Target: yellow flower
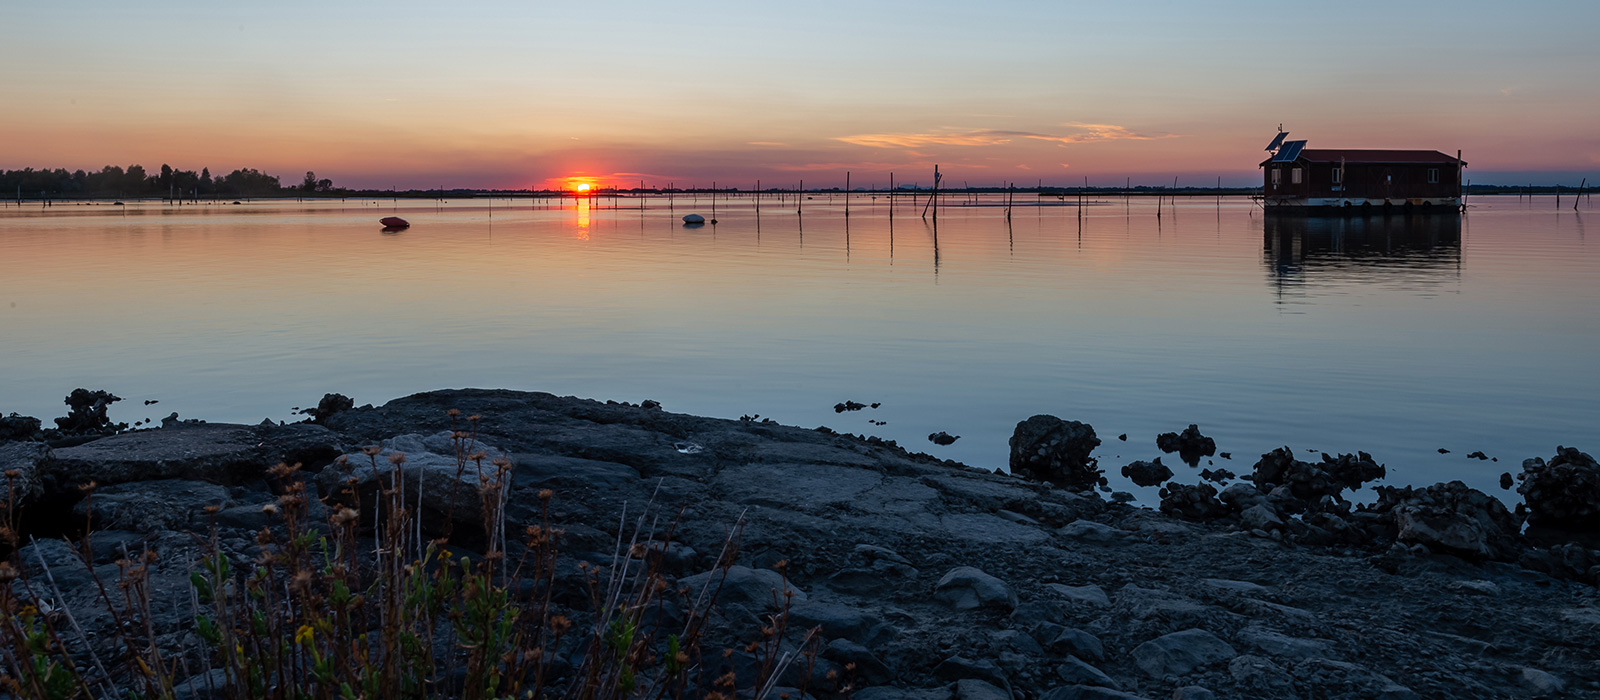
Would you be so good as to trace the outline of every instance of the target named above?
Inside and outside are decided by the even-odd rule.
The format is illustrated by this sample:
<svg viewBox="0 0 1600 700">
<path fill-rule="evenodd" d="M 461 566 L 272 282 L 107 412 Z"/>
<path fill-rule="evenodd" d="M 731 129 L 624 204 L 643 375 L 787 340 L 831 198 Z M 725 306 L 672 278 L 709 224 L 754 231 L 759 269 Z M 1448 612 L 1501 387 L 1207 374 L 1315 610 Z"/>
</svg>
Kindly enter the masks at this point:
<svg viewBox="0 0 1600 700">
<path fill-rule="evenodd" d="M 305 645 L 312 642 L 314 635 L 313 629 L 308 625 L 302 625 L 297 631 L 295 638 L 296 644 Z"/>
</svg>

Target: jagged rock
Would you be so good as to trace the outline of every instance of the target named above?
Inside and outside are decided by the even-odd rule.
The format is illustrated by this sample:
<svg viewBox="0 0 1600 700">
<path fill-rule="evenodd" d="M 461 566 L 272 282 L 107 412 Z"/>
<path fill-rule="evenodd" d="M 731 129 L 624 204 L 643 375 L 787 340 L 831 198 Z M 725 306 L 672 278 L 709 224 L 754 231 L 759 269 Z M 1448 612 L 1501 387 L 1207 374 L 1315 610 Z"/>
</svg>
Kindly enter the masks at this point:
<svg viewBox="0 0 1600 700">
<path fill-rule="evenodd" d="M 1600 465 L 1593 457 L 1574 448 L 1558 446 L 1557 453 L 1548 463 L 1538 457 L 1524 461 L 1517 491 L 1524 497 L 1530 525 L 1580 532 L 1600 532 Z"/>
<path fill-rule="evenodd" d="M 1476 559 L 1514 561 L 1523 551 L 1520 534 L 1520 523 L 1499 500 L 1467 486 L 1460 480 L 1419 489 L 1384 487 L 1378 488 L 1379 500 L 1371 509 L 1392 514 L 1396 528 L 1396 540 L 1402 543 L 1424 545 L 1431 550 Z"/>
<path fill-rule="evenodd" d="M 1049 640 L 1042 643 L 1045 648 L 1055 653 L 1070 654 L 1103 662 L 1105 658 L 1104 648 L 1101 640 L 1089 633 L 1077 628 L 1062 628 Z"/>
<path fill-rule="evenodd" d="M 1565 689 L 1565 682 L 1558 677 L 1543 670 L 1525 666 L 1520 669 L 1518 677 L 1523 686 L 1534 693 L 1541 695 L 1550 695 L 1558 693 Z"/>
<path fill-rule="evenodd" d="M 29 416 L 23 416 L 16 413 L 12 413 L 7 416 L 0 416 L 0 443 L 11 441 L 34 441 L 42 439 L 41 423 L 39 419 Z"/>
<path fill-rule="evenodd" d="M 92 516 L 91 525 L 96 529 L 152 533 L 164 530 L 188 530 L 203 534 L 206 530 L 205 506 L 227 507 L 231 502 L 227 488 L 206 482 L 170 479 L 115 484 L 97 489 L 91 496 L 75 505 L 74 514 L 81 523 L 86 516 Z"/>
<path fill-rule="evenodd" d="M 954 436 L 942 431 L 929 434 L 928 440 L 933 443 L 940 446 L 948 446 L 958 440 L 960 436 Z"/>
<path fill-rule="evenodd" d="M 1366 452 L 1360 452 L 1356 455 L 1342 454 L 1337 457 L 1323 454 L 1321 464 L 1312 464 L 1294 459 L 1293 452 L 1286 446 L 1263 455 L 1255 466 L 1251 479 L 1258 489 L 1269 494 L 1276 488 L 1283 487 L 1302 507 L 1291 510 L 1295 512 L 1308 508 L 1316 509 L 1330 503 L 1344 503 L 1342 491 L 1356 489 L 1366 482 L 1385 477 L 1385 467 L 1376 463 Z"/>
<path fill-rule="evenodd" d="M 424 531 L 441 532 L 448 521 L 469 532 L 479 529 L 484 517 L 480 488 L 484 478 L 493 483 L 502 468 L 508 474 L 500 480 L 508 480 L 513 465 L 505 453 L 481 443 L 475 443 L 458 458 L 448 430 L 429 437 L 413 434 L 397 436 L 380 444 L 376 454 L 353 453 L 320 472 L 315 479 L 321 492 L 327 498 L 360 511 L 363 518 L 370 518 L 377 512 L 368 506 L 376 502 L 378 488 L 392 489 L 398 471 L 410 498 L 419 498 Z M 470 459 L 466 453 L 483 454 L 482 460 Z"/>
<path fill-rule="evenodd" d="M 1226 469 L 1204 469 L 1199 474 L 1202 479 L 1220 484 L 1228 481 L 1237 478 L 1237 475 L 1231 471 Z"/>
<path fill-rule="evenodd" d="M 1101 482 L 1101 473 L 1096 460 L 1089 455 L 1101 444 L 1090 425 L 1075 421 L 1066 421 L 1051 415 L 1039 414 L 1018 423 L 1009 441 L 1010 451 L 1009 466 L 1012 474 L 1036 481 L 1042 481 L 1073 490 L 1093 489 Z"/>
<path fill-rule="evenodd" d="M 1205 630 L 1196 628 L 1171 633 L 1140 644 L 1132 653 L 1136 665 L 1147 674 L 1158 679 L 1171 675 L 1182 676 L 1204 666 L 1234 658 L 1238 654 L 1230 645 Z"/>
<path fill-rule="evenodd" d="M 1121 468 L 1121 474 L 1140 486 L 1153 486 L 1161 483 L 1169 479 L 1174 475 L 1171 469 L 1161 464 L 1159 457 L 1152 461 L 1135 461 Z"/>
<path fill-rule="evenodd" d="M 1160 491 L 1160 510 L 1165 513 L 1192 520 L 1201 521 L 1218 518 L 1228 513 L 1228 508 L 1217 498 L 1217 489 L 1210 484 L 1200 483 L 1192 486 L 1169 481 Z"/>
<path fill-rule="evenodd" d="M 1201 686 L 1184 686 L 1175 690 L 1172 696 L 1172 700 L 1215 700 L 1216 696 L 1214 692 Z"/>
<path fill-rule="evenodd" d="M 300 412 L 311 416 L 311 422 L 318 424 L 325 424 L 329 418 L 339 413 L 354 408 L 354 401 L 349 397 L 336 393 L 329 393 L 324 395 L 315 408 L 307 409 Z"/>
<path fill-rule="evenodd" d="M 1284 522 L 1268 504 L 1262 503 L 1250 507 L 1243 510 L 1240 515 L 1241 522 L 1246 528 L 1270 531 L 1284 527 Z"/>
<path fill-rule="evenodd" d="M 103 390 L 91 391 L 79 388 L 72 391 L 64 400 L 70 411 L 67 416 L 54 419 L 60 432 L 70 435 L 86 435 L 111 434 L 128 428 L 126 423 L 112 424 L 106 412 L 111 404 L 123 399 Z"/>
<path fill-rule="evenodd" d="M 1178 452 L 1182 460 L 1190 466 L 1197 466 L 1201 457 L 1214 455 L 1216 451 L 1215 440 L 1201 434 L 1196 424 L 1191 424 L 1181 433 L 1162 433 L 1155 439 L 1159 449 L 1166 453 Z"/>
<path fill-rule="evenodd" d="M 1017 596 L 1006 583 L 976 568 L 963 566 L 950 570 L 935 586 L 934 599 L 958 610 L 968 610 L 980 608 L 993 609 L 1009 612 L 1017 606 Z"/>
<path fill-rule="evenodd" d="M 1218 496 L 1219 500 L 1225 504 L 1233 511 L 1240 512 L 1252 506 L 1267 502 L 1267 496 L 1250 483 L 1240 482 L 1232 484 L 1221 490 Z"/>
</svg>

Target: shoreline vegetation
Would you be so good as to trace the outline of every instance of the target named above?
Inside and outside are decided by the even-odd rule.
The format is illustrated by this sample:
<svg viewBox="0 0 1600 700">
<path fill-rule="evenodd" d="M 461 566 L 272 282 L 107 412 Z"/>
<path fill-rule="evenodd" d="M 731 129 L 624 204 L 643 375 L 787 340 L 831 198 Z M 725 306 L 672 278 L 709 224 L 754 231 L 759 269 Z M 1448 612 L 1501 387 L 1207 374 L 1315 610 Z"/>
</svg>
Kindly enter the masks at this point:
<svg viewBox="0 0 1600 700">
<path fill-rule="evenodd" d="M 736 700 L 1066 700 L 1083 699 L 1567 697 L 1600 693 L 1600 463 L 1573 447 L 1526 460 L 1512 483 L 1523 500 L 1514 509 L 1461 483 L 1376 488 L 1376 501 L 1357 506 L 1346 495 L 1387 474 L 1367 453 L 1300 458 L 1285 448 L 1262 455 L 1248 475 L 1197 469 L 1217 446 L 1194 426 L 1156 438 L 1188 466 L 1135 461 L 1120 469 L 1137 483 L 1164 483 L 1158 509 L 1106 497 L 1093 426 L 1042 414 L 1017 423 L 1007 475 L 905 450 L 891 441 L 744 417 L 736 421 L 671 413 L 652 400 L 635 404 L 501 390 L 442 390 L 370 406 L 330 393 L 299 423 L 215 424 L 169 416 L 158 429 L 130 430 L 106 417 L 115 395 L 78 389 L 53 428 L 26 416 L 0 417 L 0 465 L 8 489 L 0 519 L 0 681 L 14 698 L 263 698 L 542 697 Z"/>
<path fill-rule="evenodd" d="M 933 187 L 907 183 L 893 188 L 869 187 L 769 187 L 760 189 L 732 187 L 594 187 L 583 192 L 560 189 L 433 188 L 421 189 L 356 189 L 340 187 L 309 170 L 298 183 L 284 184 L 281 178 L 250 168 L 237 169 L 226 175 L 213 177 L 207 168 L 199 172 L 175 170 L 164 163 L 158 171 L 148 173 L 143 166 L 106 166 L 99 171 L 40 169 L 0 170 L 0 203 L 17 204 L 57 201 L 152 200 L 187 202 L 218 202 L 239 199 L 344 199 L 348 198 L 415 199 L 467 198 L 555 198 L 646 197 L 685 194 L 735 197 L 817 195 L 882 196 L 927 195 Z M 1045 198 L 1058 197 L 1208 197 L 1260 195 L 1261 187 L 1179 186 L 1154 185 L 1092 186 L 940 186 L 941 197 L 988 194 Z M 1543 184 L 1513 185 L 1465 185 L 1462 192 L 1468 196 L 1501 195 L 1592 195 L 1593 189 L 1582 185 Z"/>
</svg>

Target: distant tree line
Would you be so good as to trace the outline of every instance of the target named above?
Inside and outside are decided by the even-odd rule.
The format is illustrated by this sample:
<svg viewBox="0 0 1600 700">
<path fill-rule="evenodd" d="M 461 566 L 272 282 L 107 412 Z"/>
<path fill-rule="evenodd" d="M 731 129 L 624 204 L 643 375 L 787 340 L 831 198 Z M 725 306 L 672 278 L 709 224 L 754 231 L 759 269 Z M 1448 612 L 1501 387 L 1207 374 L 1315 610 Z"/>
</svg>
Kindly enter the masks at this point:
<svg viewBox="0 0 1600 700">
<path fill-rule="evenodd" d="M 335 187 L 331 179 L 320 179 L 309 170 L 300 183 L 285 187 L 278 177 L 250 168 L 237 169 L 226 175 L 214 177 L 206 167 L 200 171 L 176 170 L 165 164 L 153 174 L 137 163 L 126 168 L 108 165 L 98 171 L 47 169 L 0 170 L 0 198 L 14 198 L 19 192 L 23 198 L 56 197 L 102 197 L 131 198 L 175 195 L 180 198 L 218 196 L 242 197 L 281 196 L 303 194 L 332 196 L 345 195 L 348 191 Z"/>
</svg>

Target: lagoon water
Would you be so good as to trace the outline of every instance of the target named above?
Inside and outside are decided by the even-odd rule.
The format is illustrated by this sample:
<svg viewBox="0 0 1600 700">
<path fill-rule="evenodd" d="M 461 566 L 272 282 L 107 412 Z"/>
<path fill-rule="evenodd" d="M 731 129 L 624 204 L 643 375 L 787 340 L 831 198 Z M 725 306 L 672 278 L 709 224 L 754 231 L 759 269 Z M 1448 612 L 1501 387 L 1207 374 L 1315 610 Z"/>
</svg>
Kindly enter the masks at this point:
<svg viewBox="0 0 1600 700">
<path fill-rule="evenodd" d="M 1103 199 L 1086 206 L 1017 207 L 1008 226 L 998 200 L 947 202 L 934 229 L 907 197 L 891 211 L 883 198 L 834 199 L 814 194 L 798 216 L 794 200 L 718 200 L 715 226 L 685 228 L 681 215 L 712 212 L 708 199 L 592 201 L 276 201 L 175 207 L 157 202 L 0 208 L 0 412 L 62 416 L 62 397 L 75 387 L 105 388 L 127 399 L 112 408 L 116 420 L 159 419 L 172 412 L 213 421 L 285 420 L 329 391 L 376 404 L 417 391 L 453 387 L 505 387 L 633 402 L 655 398 L 669 410 L 734 418 L 747 414 L 893 439 L 910 448 L 988 468 L 1005 468 L 1008 436 L 1017 422 L 1039 412 L 1090 422 L 1105 442 L 1097 453 L 1116 485 L 1153 504 L 1155 489 L 1135 489 L 1114 474 L 1123 463 L 1158 456 L 1154 435 L 1196 423 L 1235 457 L 1215 464 L 1246 473 L 1258 454 L 1284 444 L 1302 453 L 1367 451 L 1390 468 L 1390 485 L 1458 478 L 1496 494 L 1498 475 L 1564 444 L 1600 450 L 1600 240 L 1599 213 L 1548 198 L 1477 198 L 1465 216 L 1269 219 L 1246 198 L 1181 200 L 1157 219 L 1154 199 Z M 413 227 L 385 234 L 376 219 L 405 216 Z M 848 399 L 882 407 L 836 415 L 832 406 Z M 937 448 L 925 436 L 941 429 L 962 439 Z M 1184 481 L 1197 478 L 1173 456 L 1164 459 Z M 1479 449 L 1499 463 L 1467 459 Z"/>
</svg>

